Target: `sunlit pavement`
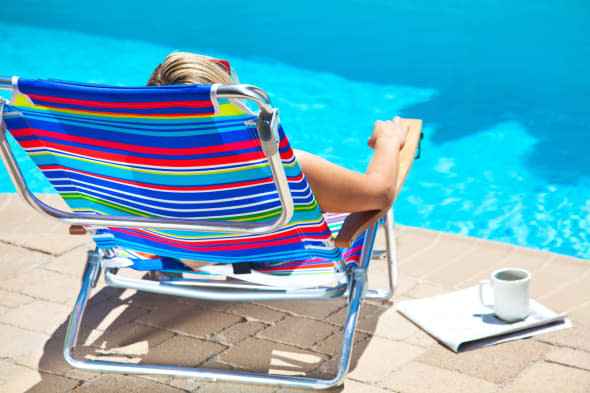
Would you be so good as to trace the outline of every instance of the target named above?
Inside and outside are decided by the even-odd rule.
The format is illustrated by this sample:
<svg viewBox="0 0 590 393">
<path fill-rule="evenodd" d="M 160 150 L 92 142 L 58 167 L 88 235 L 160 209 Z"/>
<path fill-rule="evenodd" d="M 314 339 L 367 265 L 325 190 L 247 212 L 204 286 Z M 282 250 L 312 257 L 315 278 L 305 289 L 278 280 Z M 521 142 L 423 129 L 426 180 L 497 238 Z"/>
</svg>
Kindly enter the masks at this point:
<svg viewBox="0 0 590 393">
<path fill-rule="evenodd" d="M 391 303 L 366 301 L 361 309 L 350 371 L 343 385 L 331 390 L 350 392 L 590 392 L 590 262 L 579 259 L 492 242 L 398 225 L 396 232 L 400 266 L 399 286 Z M 85 317 L 88 322 L 80 333 L 76 356 L 96 359 L 254 370 L 282 374 L 330 377 L 334 375 L 346 305 L 344 301 L 217 303 L 155 295 L 106 287 L 101 280 L 93 293 Z M 290 392 L 294 389 L 263 386 L 200 382 L 189 379 L 92 373 L 74 369 L 63 360 L 62 349 L 68 316 L 78 293 L 87 250 L 93 247 L 87 236 L 69 236 L 67 226 L 37 214 L 14 194 L 0 194 L 0 392 Z M 499 267 L 523 267 L 532 273 L 532 298 L 557 312 L 568 312 L 574 328 L 458 354 L 451 352 L 398 313 L 394 304 L 402 300 L 427 297 L 475 285 Z M 375 256 L 369 276 L 371 287 L 386 286 L 386 265 L 380 257 Z M 378 239 L 376 250 L 384 249 L 383 239 Z"/>
</svg>

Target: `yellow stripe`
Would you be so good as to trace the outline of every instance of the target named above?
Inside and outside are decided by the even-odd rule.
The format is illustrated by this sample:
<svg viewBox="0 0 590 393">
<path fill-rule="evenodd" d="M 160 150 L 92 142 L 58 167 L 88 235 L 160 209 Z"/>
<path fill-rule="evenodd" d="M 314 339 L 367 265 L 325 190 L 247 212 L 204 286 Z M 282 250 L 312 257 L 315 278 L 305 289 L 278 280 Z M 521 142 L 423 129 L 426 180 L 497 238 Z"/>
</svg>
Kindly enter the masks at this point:
<svg viewBox="0 0 590 393">
<path fill-rule="evenodd" d="M 151 216 L 133 209 L 127 208 L 123 206 L 115 204 L 93 197 L 83 194 L 64 194 L 66 193 L 60 195 L 65 199 L 85 199 L 85 200 L 113 208 L 113 209 L 125 212 L 131 214 L 132 216 L 149 217 Z M 93 207 L 92 210 L 98 213 L 103 215 L 107 215 L 106 213 L 99 210 Z"/>
<path fill-rule="evenodd" d="M 219 104 L 219 114 L 210 117 L 215 117 L 232 116 L 248 114 L 236 106 L 230 103 L 221 103 L 223 104 Z"/>
<path fill-rule="evenodd" d="M 131 114 L 103 113 L 92 111 L 67 109 L 65 108 L 49 107 L 41 105 L 35 105 L 30 102 L 26 95 L 20 94 L 16 96 L 13 106 L 30 108 L 61 113 L 77 115 L 90 115 L 99 117 L 118 118 L 151 119 L 185 119 L 207 117 L 218 117 L 242 115 L 247 114 L 245 112 L 234 105 L 230 103 L 219 104 L 219 114 L 204 113 L 204 114 L 179 115 L 171 116 L 161 116 L 137 114 Z M 104 108 L 103 110 L 108 110 L 108 108 Z"/>
<path fill-rule="evenodd" d="M 32 105 L 24 95 L 20 94 L 19 94 L 15 97 L 13 106 L 26 107 L 34 107 L 34 105 Z"/>
</svg>

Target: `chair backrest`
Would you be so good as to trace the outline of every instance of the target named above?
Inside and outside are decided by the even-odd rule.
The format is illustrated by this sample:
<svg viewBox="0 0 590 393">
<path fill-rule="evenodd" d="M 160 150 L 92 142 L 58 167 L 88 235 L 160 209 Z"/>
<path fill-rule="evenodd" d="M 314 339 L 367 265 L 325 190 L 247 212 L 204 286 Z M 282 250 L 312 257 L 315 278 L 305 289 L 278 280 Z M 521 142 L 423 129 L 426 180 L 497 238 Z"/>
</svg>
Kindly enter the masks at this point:
<svg viewBox="0 0 590 393">
<path fill-rule="evenodd" d="M 260 144 L 255 115 L 225 99 L 217 99 L 211 86 L 194 85 L 126 88 L 53 81 L 19 79 L 14 87 L 12 99 L 4 108 L 4 119 L 8 130 L 34 161 L 73 211 L 96 215 L 154 217 L 250 222 L 270 220 L 279 214 L 280 204 L 269 166 Z M 331 234 L 281 127 L 279 150 L 295 208 L 292 219 L 284 228 L 268 234 L 250 235 L 122 228 L 99 228 L 93 237 L 100 248 L 119 247 L 171 257 L 222 262 L 275 262 L 285 260 L 301 261 L 313 258 L 338 258 L 340 252 L 331 245 Z"/>
</svg>

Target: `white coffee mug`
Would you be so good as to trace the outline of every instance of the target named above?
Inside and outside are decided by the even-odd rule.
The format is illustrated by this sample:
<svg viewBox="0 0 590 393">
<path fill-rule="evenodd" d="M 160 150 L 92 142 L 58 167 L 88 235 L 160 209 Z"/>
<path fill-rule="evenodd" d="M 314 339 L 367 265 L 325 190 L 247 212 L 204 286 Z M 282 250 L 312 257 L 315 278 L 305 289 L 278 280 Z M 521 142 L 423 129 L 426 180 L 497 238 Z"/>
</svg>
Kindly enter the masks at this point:
<svg viewBox="0 0 590 393">
<path fill-rule="evenodd" d="M 495 315 L 499 318 L 507 322 L 513 322 L 522 320 L 528 316 L 529 312 L 529 305 L 530 291 L 529 287 L 531 276 L 529 272 L 523 269 L 515 268 L 505 268 L 497 271 L 492 274 L 491 280 L 485 280 L 480 282 L 479 287 L 479 295 L 481 304 L 494 310 Z M 490 285 L 493 293 L 493 302 L 489 303 L 484 300 L 484 288 Z"/>
</svg>

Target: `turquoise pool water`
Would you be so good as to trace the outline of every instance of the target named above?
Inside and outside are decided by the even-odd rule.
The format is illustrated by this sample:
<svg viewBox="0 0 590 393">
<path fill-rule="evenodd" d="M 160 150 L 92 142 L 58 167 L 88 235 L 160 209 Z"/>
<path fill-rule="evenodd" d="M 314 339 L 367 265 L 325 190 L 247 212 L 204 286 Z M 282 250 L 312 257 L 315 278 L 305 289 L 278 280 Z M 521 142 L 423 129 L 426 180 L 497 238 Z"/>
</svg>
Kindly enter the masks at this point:
<svg viewBox="0 0 590 393">
<path fill-rule="evenodd" d="M 590 77 L 586 70 L 590 64 L 590 12 L 584 1 L 557 5 L 541 2 L 533 7 L 523 2 L 483 2 L 476 6 L 433 2 L 428 9 L 419 9 L 409 3 L 367 2 L 355 1 L 340 7 L 316 6 L 314 14 L 306 11 L 307 2 L 291 5 L 277 16 L 258 3 L 247 11 L 235 5 L 221 11 L 213 6 L 179 3 L 191 12 L 179 13 L 167 22 L 146 24 L 150 11 L 133 2 L 122 6 L 110 0 L 92 10 L 65 0 L 48 4 L 30 0 L 18 3 L 30 10 L 26 25 L 11 24 L 12 4 L 0 18 L 0 76 L 48 77 L 120 85 L 144 85 L 154 66 L 172 50 L 191 50 L 230 60 L 243 82 L 263 87 L 281 112 L 281 119 L 294 146 L 320 155 L 354 170 L 364 171 L 372 153 L 365 143 L 374 121 L 399 115 L 424 118 L 423 156 L 416 163 L 395 208 L 398 223 L 484 238 L 590 259 L 590 114 L 586 103 L 590 93 Z M 224 27 L 220 34 L 211 34 L 213 21 L 197 24 L 188 20 L 190 13 L 241 21 Z M 37 192 L 51 191 L 51 186 L 36 173 L 36 169 L 21 152 L 19 159 L 26 163 L 31 186 Z M 15 192 L 4 170 L 0 170 L 0 192 Z M 117 5 L 119 12 L 115 16 L 107 10 Z"/>
</svg>

